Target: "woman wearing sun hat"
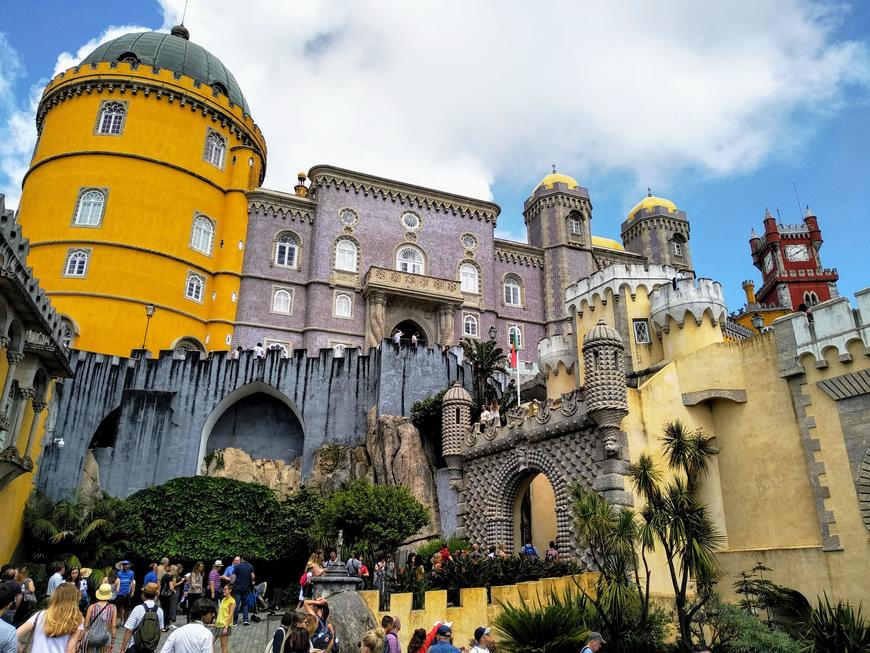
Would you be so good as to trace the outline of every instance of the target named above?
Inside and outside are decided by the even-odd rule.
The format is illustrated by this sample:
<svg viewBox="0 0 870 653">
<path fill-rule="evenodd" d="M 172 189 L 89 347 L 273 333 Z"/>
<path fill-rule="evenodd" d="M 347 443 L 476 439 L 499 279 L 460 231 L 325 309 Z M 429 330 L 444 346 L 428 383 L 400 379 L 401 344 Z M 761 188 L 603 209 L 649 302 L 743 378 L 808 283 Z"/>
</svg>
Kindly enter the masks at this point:
<svg viewBox="0 0 870 653">
<path fill-rule="evenodd" d="M 106 653 L 112 651 L 115 634 L 116 608 L 109 602 L 114 594 L 112 586 L 105 582 L 100 585 L 95 594 L 96 602 L 88 607 L 84 622 L 85 628 L 83 651 L 87 653 Z M 98 643 L 103 638 L 103 631 L 108 631 L 109 637 L 109 643 L 96 646 L 91 642 L 95 639 Z M 97 624 L 98 620 L 102 620 L 104 624 Z M 90 638 L 93 632 L 94 637 Z"/>
</svg>

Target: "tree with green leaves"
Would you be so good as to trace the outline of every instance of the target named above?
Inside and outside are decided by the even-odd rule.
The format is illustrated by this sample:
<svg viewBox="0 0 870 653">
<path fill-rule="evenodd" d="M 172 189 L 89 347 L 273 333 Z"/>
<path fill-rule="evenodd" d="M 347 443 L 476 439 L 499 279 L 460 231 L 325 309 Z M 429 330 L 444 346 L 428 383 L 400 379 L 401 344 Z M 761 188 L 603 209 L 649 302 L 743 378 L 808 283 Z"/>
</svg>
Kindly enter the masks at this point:
<svg viewBox="0 0 870 653">
<path fill-rule="evenodd" d="M 317 523 L 318 536 L 329 542 L 336 542 L 339 530 L 343 535 L 343 541 L 348 548 L 379 553 L 391 553 L 405 540 L 431 521 L 426 508 L 415 499 L 407 488 L 399 486 L 373 485 L 364 480 L 358 480 L 335 492 L 323 500 Z"/>
<path fill-rule="evenodd" d="M 718 566 L 715 554 L 724 539 L 708 514 L 706 506 L 696 497 L 699 484 L 706 475 L 718 452 L 712 438 L 699 429 L 691 430 L 678 420 L 666 424 L 661 439 L 664 452 L 672 478 L 667 481 L 663 480 L 663 474 L 648 453 L 643 453 L 635 464 L 631 465 L 629 475 L 635 490 L 647 503 L 640 512 L 644 535 L 641 539 L 641 551 L 643 556 L 657 545 L 662 546 L 673 588 L 681 644 L 690 647 L 692 638 L 692 621 L 695 615 L 713 596 L 713 586 L 717 578 Z M 695 584 L 694 598 L 689 598 L 691 581 Z"/>
<path fill-rule="evenodd" d="M 24 510 L 24 546 L 33 560 L 49 564 L 64 563 L 67 567 L 84 566 L 99 570 L 106 569 L 128 553 L 130 545 L 125 536 L 126 532 L 119 523 L 117 517 L 121 502 L 105 494 L 86 500 L 64 500 L 54 503 L 48 496 L 35 491 L 29 498 Z M 99 580 L 103 572 L 96 572 L 95 580 Z"/>
<path fill-rule="evenodd" d="M 481 405 L 488 402 L 494 395 L 488 391 L 488 383 L 496 372 L 507 373 L 506 363 L 508 359 L 504 351 L 492 340 L 481 340 L 469 338 L 464 338 L 461 343 L 463 349 L 464 357 L 472 366 L 474 394 L 476 404 L 475 408 L 479 410 Z"/>
</svg>

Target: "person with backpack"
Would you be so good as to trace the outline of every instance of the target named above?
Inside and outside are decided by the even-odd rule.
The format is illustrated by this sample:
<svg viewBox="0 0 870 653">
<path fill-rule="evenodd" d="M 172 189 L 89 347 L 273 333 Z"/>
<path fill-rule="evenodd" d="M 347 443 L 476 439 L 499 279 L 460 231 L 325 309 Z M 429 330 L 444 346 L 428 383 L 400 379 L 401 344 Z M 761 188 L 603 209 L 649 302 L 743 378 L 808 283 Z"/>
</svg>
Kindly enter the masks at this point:
<svg viewBox="0 0 870 653">
<path fill-rule="evenodd" d="M 190 605 L 188 614 L 190 621 L 185 625 L 177 629 L 170 634 L 159 653 L 212 653 L 214 640 L 210 626 L 214 620 L 216 611 L 212 602 L 207 599 L 199 598 Z"/>
<path fill-rule="evenodd" d="M 157 583 L 149 583 L 142 588 L 143 603 L 134 607 L 124 625 L 124 633 L 120 652 L 130 651 L 134 653 L 154 653 L 158 646 L 164 623 L 164 613 L 156 601 L 159 590 Z"/>
<path fill-rule="evenodd" d="M 385 633 L 384 642 L 384 653 L 401 653 L 401 647 L 399 642 L 398 633 L 401 627 L 399 618 L 386 615 L 382 619 L 382 627 Z"/>
<path fill-rule="evenodd" d="M 294 610 L 287 610 L 282 618 L 280 625 L 274 633 L 272 638 L 265 648 L 263 653 L 285 653 L 288 647 L 288 640 L 293 633 L 305 620 L 305 614 Z"/>
<path fill-rule="evenodd" d="M 221 653 L 229 653 L 229 638 L 232 634 L 232 630 L 236 605 L 236 601 L 233 595 L 235 588 L 233 583 L 227 583 L 223 588 L 223 597 L 218 608 L 217 618 L 213 627 L 213 634 L 220 642 Z"/>
<path fill-rule="evenodd" d="M 95 594 L 96 602 L 90 605 L 87 609 L 84 622 L 85 630 L 82 649 L 83 653 L 105 653 L 107 648 L 111 650 L 115 635 L 116 627 L 116 607 L 109 603 L 113 595 L 112 587 L 107 583 L 102 583 Z"/>
<path fill-rule="evenodd" d="M 337 653 L 339 646 L 338 638 L 334 626 L 329 620 L 330 610 L 326 599 L 322 598 L 314 600 L 306 600 L 304 603 L 305 612 L 316 619 L 316 626 L 314 631 L 310 637 L 310 642 L 313 649 L 327 653 Z"/>
</svg>

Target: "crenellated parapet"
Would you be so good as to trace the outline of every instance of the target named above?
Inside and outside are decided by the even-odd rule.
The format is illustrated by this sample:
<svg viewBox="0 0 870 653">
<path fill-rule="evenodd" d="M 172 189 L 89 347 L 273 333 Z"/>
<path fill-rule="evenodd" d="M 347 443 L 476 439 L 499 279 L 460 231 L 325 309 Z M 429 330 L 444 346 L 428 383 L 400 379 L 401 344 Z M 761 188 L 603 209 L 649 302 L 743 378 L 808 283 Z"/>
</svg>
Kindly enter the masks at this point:
<svg viewBox="0 0 870 653">
<path fill-rule="evenodd" d="M 682 278 L 673 283 L 657 287 L 650 295 L 650 316 L 657 330 L 668 334 L 671 320 L 682 330 L 686 322 L 687 316 L 691 316 L 699 327 L 707 315 L 713 326 L 717 326 L 727 318 L 727 310 L 721 284 L 710 279 L 702 278 Z"/>
<path fill-rule="evenodd" d="M 812 354 L 816 368 L 822 369 L 828 366 L 825 356 L 826 351 L 834 349 L 840 362 L 852 362 L 852 355 L 849 351 L 849 345 L 854 342 L 862 342 L 865 355 L 870 355 L 870 287 L 855 293 L 857 308 L 853 309 L 848 299 L 844 297 L 835 298 L 819 304 L 813 308 L 811 313 L 797 312 L 779 318 L 773 322 L 780 359 L 780 373 L 784 378 L 804 372 L 800 359 L 807 354 Z"/>
<path fill-rule="evenodd" d="M 573 373 L 578 359 L 576 338 L 571 334 L 561 334 L 542 339 L 538 344 L 538 365 L 542 374 L 546 377 L 551 374 L 558 375 L 560 363 L 568 374 Z"/>
<path fill-rule="evenodd" d="M 671 284 L 674 278 L 680 277 L 680 272 L 675 267 L 659 265 L 627 264 L 615 264 L 600 270 L 568 287 L 566 291 L 566 308 L 569 313 L 574 312 L 581 316 L 588 307 L 595 305 L 596 300 L 605 305 L 608 300 L 608 292 L 615 298 L 626 294 L 634 299 L 639 288 L 643 287 L 648 294 L 663 284 Z"/>
</svg>

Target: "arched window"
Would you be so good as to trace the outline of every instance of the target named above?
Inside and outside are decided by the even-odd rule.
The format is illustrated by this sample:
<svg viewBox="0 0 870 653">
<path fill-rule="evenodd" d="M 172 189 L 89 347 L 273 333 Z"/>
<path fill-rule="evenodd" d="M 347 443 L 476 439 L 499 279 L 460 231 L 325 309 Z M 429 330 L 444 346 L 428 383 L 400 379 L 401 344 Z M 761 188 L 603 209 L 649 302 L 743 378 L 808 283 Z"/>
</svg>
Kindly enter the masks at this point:
<svg viewBox="0 0 870 653">
<path fill-rule="evenodd" d="M 335 251 L 335 269 L 352 272 L 357 272 L 357 248 L 355 243 L 351 239 L 344 238 L 337 241 Z"/>
<path fill-rule="evenodd" d="M 685 240 L 679 234 L 675 234 L 672 239 L 672 243 L 671 244 L 673 255 L 677 257 L 684 257 L 684 248 Z"/>
<path fill-rule="evenodd" d="M 804 293 L 804 302 L 808 308 L 814 306 L 819 303 L 819 299 L 817 295 L 814 291 L 809 291 Z"/>
<path fill-rule="evenodd" d="M 98 124 L 97 133 L 104 135 L 118 135 L 122 133 L 126 109 L 125 104 L 121 102 L 111 101 L 102 104 Z"/>
<path fill-rule="evenodd" d="M 572 212 L 567 219 L 567 223 L 569 235 L 576 236 L 582 235 L 583 231 L 582 216 L 576 212 Z"/>
<path fill-rule="evenodd" d="M 97 226 L 101 224 L 105 203 L 105 195 L 103 191 L 93 189 L 84 191 L 80 194 L 74 220 L 74 225 L 87 226 Z"/>
<path fill-rule="evenodd" d="M 340 293 L 335 296 L 334 305 L 334 313 L 337 317 L 352 318 L 352 309 L 353 303 L 351 297 L 344 293 Z"/>
<path fill-rule="evenodd" d="M 70 250 L 67 257 L 64 270 L 64 276 L 71 277 L 85 277 L 89 258 L 89 252 L 86 250 Z"/>
<path fill-rule="evenodd" d="M 209 130 L 206 138 L 204 156 L 206 161 L 218 168 L 223 169 L 227 143 L 225 138 L 213 130 Z"/>
<path fill-rule="evenodd" d="M 286 289 L 278 289 L 273 293 L 272 306 L 272 311 L 276 313 L 289 314 L 291 313 L 292 299 L 292 295 L 290 291 Z"/>
<path fill-rule="evenodd" d="M 173 349 L 173 358 L 182 360 L 186 358 L 189 352 L 197 352 L 201 354 L 206 353 L 200 342 L 194 338 L 185 337 L 180 339 L 175 345 Z"/>
<path fill-rule="evenodd" d="M 193 301 L 202 302 L 204 291 L 205 281 L 204 277 L 191 272 L 188 275 L 185 288 L 185 297 Z"/>
<path fill-rule="evenodd" d="M 192 228 L 190 246 L 194 249 L 211 256 L 215 229 L 214 224 L 209 218 L 200 215 L 194 219 Z"/>
<path fill-rule="evenodd" d="M 470 263 L 463 263 L 460 267 L 461 292 L 478 294 L 479 290 L 479 280 L 477 267 Z"/>
<path fill-rule="evenodd" d="M 463 322 L 463 332 L 465 336 L 472 337 L 478 337 L 479 333 L 478 324 L 478 320 L 476 316 L 472 315 L 465 315 Z"/>
<path fill-rule="evenodd" d="M 299 238 L 292 232 L 287 231 L 279 233 L 276 240 L 274 264 L 278 266 L 296 268 L 298 261 Z"/>
<path fill-rule="evenodd" d="M 407 272 L 413 274 L 424 274 L 424 258 L 422 252 L 417 248 L 410 246 L 404 246 L 399 249 L 396 256 L 396 269 L 403 272 Z"/>
<path fill-rule="evenodd" d="M 60 343 L 64 349 L 68 349 L 72 346 L 75 335 L 75 331 L 71 321 L 65 318 L 61 318 L 60 339 Z"/>
<path fill-rule="evenodd" d="M 213 82 L 212 87 L 213 91 L 213 95 L 217 96 L 218 95 L 222 95 L 226 96 L 228 95 L 226 87 L 222 83 L 218 82 Z"/>
<path fill-rule="evenodd" d="M 517 349 L 521 349 L 523 346 L 523 339 L 522 328 L 518 325 L 512 325 L 508 331 L 508 339 L 509 343 L 514 343 Z"/>
<path fill-rule="evenodd" d="M 517 275 L 510 274 L 505 277 L 504 284 L 504 304 L 510 306 L 522 306 L 522 281 Z"/>
</svg>

